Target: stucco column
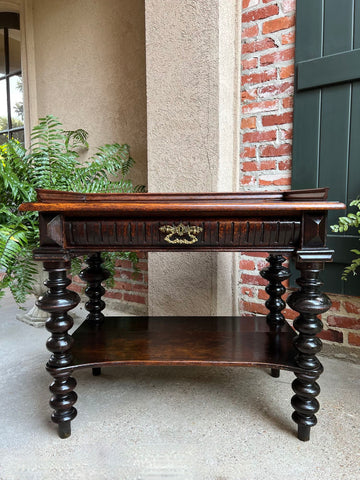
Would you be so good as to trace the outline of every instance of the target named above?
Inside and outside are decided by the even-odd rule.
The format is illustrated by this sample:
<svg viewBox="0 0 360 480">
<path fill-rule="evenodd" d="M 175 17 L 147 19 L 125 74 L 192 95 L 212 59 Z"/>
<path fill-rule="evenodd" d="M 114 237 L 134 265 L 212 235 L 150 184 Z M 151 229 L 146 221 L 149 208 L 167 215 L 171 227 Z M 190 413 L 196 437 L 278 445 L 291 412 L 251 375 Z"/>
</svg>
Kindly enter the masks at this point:
<svg viewBox="0 0 360 480">
<path fill-rule="evenodd" d="M 146 0 L 146 65 L 147 87 L 148 153 L 148 188 L 150 192 L 197 192 L 232 191 L 237 189 L 238 142 L 239 40 L 239 2 L 230 0 Z M 149 314 L 154 315 L 199 315 L 232 314 L 234 310 L 234 291 L 236 283 L 234 254 L 198 253 L 150 253 L 149 258 Z"/>
</svg>

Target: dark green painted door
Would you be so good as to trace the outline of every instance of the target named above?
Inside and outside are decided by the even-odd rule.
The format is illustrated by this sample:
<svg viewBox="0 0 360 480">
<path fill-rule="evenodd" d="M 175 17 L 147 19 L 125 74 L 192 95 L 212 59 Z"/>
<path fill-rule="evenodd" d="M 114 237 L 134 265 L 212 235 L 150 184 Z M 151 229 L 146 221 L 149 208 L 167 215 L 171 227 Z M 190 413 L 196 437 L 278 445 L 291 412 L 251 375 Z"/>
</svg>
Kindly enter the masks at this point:
<svg viewBox="0 0 360 480">
<path fill-rule="evenodd" d="M 348 203 L 360 195 L 360 0 L 297 0 L 296 41 L 296 80 L 294 106 L 294 125 L 292 187 L 296 189 L 330 186 L 329 199 Z M 328 246 L 335 249 L 334 264 L 328 264 L 323 278 L 326 291 L 360 296 L 360 275 L 349 277 L 348 282 L 341 281 L 341 273 L 345 265 L 351 262 L 354 255 L 349 251 L 353 248 L 360 249 L 360 240 L 355 230 L 347 235 L 335 234 L 329 230 Z M 336 223 L 339 212 L 332 212 L 329 216 L 329 225 Z"/>
</svg>

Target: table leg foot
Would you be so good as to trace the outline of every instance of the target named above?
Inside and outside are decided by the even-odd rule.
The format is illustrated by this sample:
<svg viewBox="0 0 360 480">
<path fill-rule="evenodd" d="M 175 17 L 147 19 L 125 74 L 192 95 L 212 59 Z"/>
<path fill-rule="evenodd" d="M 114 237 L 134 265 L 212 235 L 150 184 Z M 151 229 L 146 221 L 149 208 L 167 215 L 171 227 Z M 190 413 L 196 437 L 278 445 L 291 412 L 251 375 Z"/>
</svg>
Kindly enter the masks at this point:
<svg viewBox="0 0 360 480">
<path fill-rule="evenodd" d="M 62 422 L 58 424 L 58 436 L 63 439 L 67 438 L 71 436 L 71 421 L 65 421 L 67 422 Z"/>
<path fill-rule="evenodd" d="M 298 438 L 303 441 L 308 441 L 310 436 L 310 428 L 317 423 L 316 413 L 319 409 L 319 403 L 316 397 L 320 394 L 320 388 L 317 381 L 323 371 L 323 367 L 316 355 L 321 351 L 322 344 L 317 335 L 322 329 L 322 323 L 318 316 L 328 310 L 331 305 L 330 299 L 319 291 L 322 283 L 319 279 L 319 273 L 323 266 L 323 262 L 310 262 L 298 263 L 297 267 L 301 272 L 301 277 L 296 281 L 301 289 L 292 293 L 288 299 L 289 306 L 300 314 L 294 321 L 294 328 L 298 331 L 298 335 L 294 338 L 293 344 L 297 352 L 296 363 L 301 370 L 295 372 L 296 378 L 291 385 L 295 393 L 290 402 L 295 410 L 292 416 L 293 420 L 298 424 Z"/>
<path fill-rule="evenodd" d="M 280 369 L 278 369 L 272 368 L 271 371 L 271 376 L 275 378 L 279 378 L 280 376 Z"/>
<path fill-rule="evenodd" d="M 101 374 L 101 368 L 92 368 L 92 372 L 93 376 L 100 376 Z"/>
<path fill-rule="evenodd" d="M 79 303 L 80 299 L 76 293 L 67 289 L 67 287 L 71 282 L 67 277 L 67 270 L 70 266 L 69 262 L 54 261 L 50 262 L 44 262 L 44 267 L 49 273 L 48 279 L 45 283 L 49 290 L 38 299 L 37 306 L 51 315 L 46 322 L 46 328 L 52 334 L 46 344 L 48 349 L 52 354 L 47 365 L 47 369 L 54 379 L 50 386 L 50 390 L 52 394 L 49 405 L 53 408 L 52 421 L 58 425 L 58 430 L 60 438 L 67 438 L 70 434 L 70 421 L 75 418 L 77 411 L 73 406 L 77 399 L 77 394 L 73 391 L 76 386 L 76 381 L 71 375 L 72 369 L 62 370 L 72 364 L 71 346 L 74 341 L 68 332 L 74 324 L 71 316 L 67 312 L 75 307 Z"/>
<path fill-rule="evenodd" d="M 310 439 L 310 429 L 311 427 L 306 425 L 298 424 L 298 439 L 302 441 L 309 441 Z"/>
</svg>

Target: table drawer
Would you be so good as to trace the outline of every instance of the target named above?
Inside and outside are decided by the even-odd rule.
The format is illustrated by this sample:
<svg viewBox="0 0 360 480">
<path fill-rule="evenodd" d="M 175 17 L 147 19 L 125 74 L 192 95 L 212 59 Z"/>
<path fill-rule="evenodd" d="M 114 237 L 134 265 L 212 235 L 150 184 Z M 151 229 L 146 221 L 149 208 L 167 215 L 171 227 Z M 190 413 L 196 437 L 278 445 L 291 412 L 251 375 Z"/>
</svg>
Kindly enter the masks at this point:
<svg viewBox="0 0 360 480">
<path fill-rule="evenodd" d="M 66 243 L 66 247 L 79 247 L 96 246 L 140 249 L 145 248 L 168 249 L 194 249 L 210 247 L 225 248 L 278 246 L 291 247 L 295 246 L 299 243 L 301 226 L 300 221 L 292 219 L 278 221 L 272 218 L 264 220 L 257 218 L 253 219 L 209 220 L 200 220 L 188 219 L 172 221 L 168 220 L 153 221 L 139 220 L 120 220 L 105 218 L 101 220 L 68 218 L 64 221 Z"/>
</svg>

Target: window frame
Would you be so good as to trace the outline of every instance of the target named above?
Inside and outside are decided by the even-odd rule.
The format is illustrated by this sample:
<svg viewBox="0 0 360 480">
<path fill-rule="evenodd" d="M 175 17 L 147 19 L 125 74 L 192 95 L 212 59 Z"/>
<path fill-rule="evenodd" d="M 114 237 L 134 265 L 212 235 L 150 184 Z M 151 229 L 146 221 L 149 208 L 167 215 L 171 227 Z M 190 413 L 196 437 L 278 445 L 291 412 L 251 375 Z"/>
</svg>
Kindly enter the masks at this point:
<svg viewBox="0 0 360 480">
<path fill-rule="evenodd" d="M 24 124 L 20 127 L 12 127 L 10 92 L 10 79 L 15 76 L 22 76 L 22 63 L 20 70 L 17 70 L 10 73 L 10 62 L 9 39 L 9 29 L 18 30 L 20 31 L 20 14 L 13 12 L 0 12 L 0 29 L 4 31 L 4 44 L 5 66 L 5 75 L 0 76 L 1 81 L 5 80 L 6 86 L 7 108 L 8 125 L 6 129 L 0 131 L 0 135 L 6 135 L 10 138 L 12 138 L 14 133 L 19 132 L 23 132 L 23 136 L 25 140 L 25 128 Z"/>
</svg>

